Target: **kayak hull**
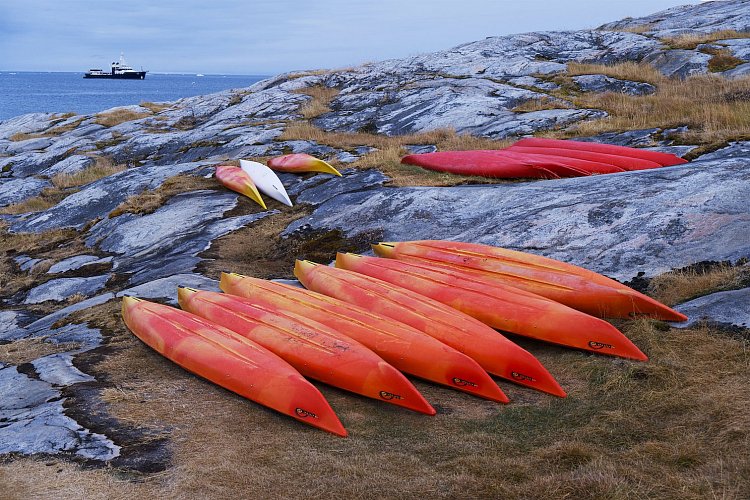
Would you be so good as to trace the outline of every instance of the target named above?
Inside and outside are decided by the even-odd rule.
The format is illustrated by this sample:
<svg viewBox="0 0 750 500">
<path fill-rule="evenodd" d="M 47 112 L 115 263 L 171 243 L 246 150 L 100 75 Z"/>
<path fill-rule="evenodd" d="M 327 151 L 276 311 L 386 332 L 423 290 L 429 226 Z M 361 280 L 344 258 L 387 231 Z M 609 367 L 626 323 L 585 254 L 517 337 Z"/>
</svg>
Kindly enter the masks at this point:
<svg viewBox="0 0 750 500">
<path fill-rule="evenodd" d="M 203 319 L 184 311 L 131 297 L 124 297 L 122 304 L 122 317 L 129 329 L 148 346 L 185 369 L 239 395 L 305 423 L 343 437 L 347 432 L 321 393 L 290 365 L 266 349 L 225 329 L 207 322 Z"/>
<path fill-rule="evenodd" d="M 290 314 L 280 306 L 214 292 L 200 291 L 188 288 L 179 288 L 179 302 L 183 309 L 231 330 L 248 339 L 266 348 L 283 359 L 305 376 L 351 392 L 434 416 L 435 411 L 411 383 L 402 374 L 365 346 L 319 323 L 308 321 L 301 321 L 298 315 Z"/>
<path fill-rule="evenodd" d="M 251 199 L 260 205 L 263 209 L 267 208 L 258 190 L 252 180 L 241 168 L 227 165 L 218 165 L 215 170 L 215 175 L 222 185 Z"/>
<path fill-rule="evenodd" d="M 338 176 L 342 176 L 335 168 L 326 162 L 304 153 L 295 153 L 272 158 L 267 163 L 268 167 L 276 171 L 296 173 L 316 172 L 327 173 Z"/>
<path fill-rule="evenodd" d="M 532 293 L 507 285 L 502 285 L 457 271 L 394 260 L 339 253 L 336 260 L 336 267 L 364 274 L 410 290 L 455 308 L 496 329 L 556 344 L 598 353 L 643 361 L 648 359 L 629 339 L 607 322 Z"/>
<path fill-rule="evenodd" d="M 315 264 L 305 261 L 297 261 L 294 274 L 309 289 L 355 304 L 372 312 L 406 324 L 435 338 L 474 359 L 488 372 L 515 381 L 527 381 L 529 385 L 563 397 L 565 392 L 536 358 L 483 323 L 451 307 L 403 288 L 362 274 Z"/>
<path fill-rule="evenodd" d="M 530 147 L 559 148 L 594 152 L 642 159 L 655 162 L 662 166 L 672 166 L 686 163 L 688 161 L 671 154 L 635 148 L 590 142 L 563 140 L 540 138 L 527 138 L 519 140 L 512 146 Z"/>
<path fill-rule="evenodd" d="M 252 180 L 259 191 L 287 206 L 292 206 L 292 203 L 282 183 L 276 174 L 268 167 L 260 163 L 247 160 L 240 160 L 240 167 Z"/>
<path fill-rule="evenodd" d="M 630 318 L 642 316 L 668 321 L 686 321 L 687 317 L 663 304 L 616 281 L 584 268 L 538 255 L 479 244 L 433 240 L 405 242 L 384 242 L 372 247 L 379 256 L 462 271 L 497 283 L 510 285 L 542 296 L 594 316 L 614 318 Z"/>
<path fill-rule="evenodd" d="M 364 309 L 342 301 L 307 290 L 265 280 L 234 274 L 222 273 L 220 287 L 224 292 L 250 299 L 255 303 L 280 307 L 330 327 L 354 339 L 371 349 L 396 368 L 406 373 L 474 395 L 495 401 L 505 401 L 505 396 L 495 383 L 474 360 L 437 340 L 402 323 L 372 313 Z"/>
</svg>

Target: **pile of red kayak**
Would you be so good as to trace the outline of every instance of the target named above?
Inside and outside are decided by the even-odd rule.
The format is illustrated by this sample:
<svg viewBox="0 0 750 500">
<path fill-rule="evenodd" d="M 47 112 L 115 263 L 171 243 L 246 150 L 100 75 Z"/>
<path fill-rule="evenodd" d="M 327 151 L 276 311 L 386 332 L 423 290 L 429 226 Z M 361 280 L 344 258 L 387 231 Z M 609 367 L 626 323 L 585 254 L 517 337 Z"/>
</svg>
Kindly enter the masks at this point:
<svg viewBox="0 0 750 500">
<path fill-rule="evenodd" d="M 613 145 L 574 141 L 537 138 L 523 139 L 504 149 L 496 150 L 450 151 L 408 155 L 401 159 L 401 163 L 419 166 L 427 169 L 464 175 L 475 175 L 496 178 L 522 178 L 553 179 L 614 173 L 637 170 L 650 169 L 687 163 L 684 159 L 671 154 L 634 148 Z"/>
<path fill-rule="evenodd" d="M 404 374 L 413 376 L 501 404 L 509 400 L 491 376 L 563 398 L 567 392 L 535 357 L 505 335 L 527 337 L 575 349 L 644 362 L 648 356 L 604 318 L 650 317 L 670 321 L 683 321 L 688 318 L 649 297 L 594 272 L 545 257 L 478 244 L 428 240 L 372 245 L 379 258 L 340 252 L 333 267 L 298 260 L 293 272 L 306 289 L 232 273 L 222 273 L 220 286 L 224 293 L 178 288 L 180 309 L 126 296 L 121 309 L 125 323 L 142 341 L 180 366 L 227 389 L 298 420 L 343 437 L 348 433 L 322 394 L 306 378 L 312 379 L 367 397 L 432 416 L 436 411 Z"/>
</svg>

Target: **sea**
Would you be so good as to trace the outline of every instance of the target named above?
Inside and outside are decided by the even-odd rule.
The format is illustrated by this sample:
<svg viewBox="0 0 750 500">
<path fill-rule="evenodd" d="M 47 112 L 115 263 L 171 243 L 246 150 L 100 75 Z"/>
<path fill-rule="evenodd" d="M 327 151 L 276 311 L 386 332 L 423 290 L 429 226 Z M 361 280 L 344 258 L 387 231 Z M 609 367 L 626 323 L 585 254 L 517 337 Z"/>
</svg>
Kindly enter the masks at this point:
<svg viewBox="0 0 750 500">
<path fill-rule="evenodd" d="M 207 94 L 229 89 L 246 87 L 267 77 L 262 75 L 223 75 L 169 74 L 149 73 L 144 80 L 117 80 L 83 79 L 83 72 L 22 72 L 0 71 L 0 121 L 23 114 L 35 112 L 52 112 L 84 114 L 94 113 L 118 106 L 138 104 L 142 102 L 155 102 L 172 101 L 185 97 Z"/>
</svg>

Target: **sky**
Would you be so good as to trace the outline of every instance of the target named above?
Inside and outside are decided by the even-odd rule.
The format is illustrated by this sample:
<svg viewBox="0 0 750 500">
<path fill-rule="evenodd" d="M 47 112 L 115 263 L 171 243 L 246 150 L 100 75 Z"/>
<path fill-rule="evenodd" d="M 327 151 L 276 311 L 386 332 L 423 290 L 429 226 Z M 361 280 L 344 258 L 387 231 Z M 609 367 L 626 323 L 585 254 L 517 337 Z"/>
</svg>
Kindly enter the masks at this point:
<svg viewBox="0 0 750 500">
<path fill-rule="evenodd" d="M 0 0 L 0 71 L 84 71 L 92 67 L 105 68 L 123 52 L 131 66 L 155 72 L 168 72 L 269 75 L 291 70 L 346 67 L 362 63 L 446 49 L 459 44 L 493 36 L 532 31 L 592 28 L 627 16 L 638 17 L 681 4 L 699 3 L 692 0 L 308 0 Z"/>
</svg>

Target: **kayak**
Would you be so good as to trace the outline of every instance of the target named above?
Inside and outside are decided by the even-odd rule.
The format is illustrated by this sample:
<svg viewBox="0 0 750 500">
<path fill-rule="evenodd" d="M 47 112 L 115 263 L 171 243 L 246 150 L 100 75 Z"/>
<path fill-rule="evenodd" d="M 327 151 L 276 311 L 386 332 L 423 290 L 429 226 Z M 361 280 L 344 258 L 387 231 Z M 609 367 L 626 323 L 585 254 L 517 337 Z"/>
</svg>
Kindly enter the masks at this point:
<svg viewBox="0 0 750 500">
<path fill-rule="evenodd" d="M 243 171 L 252 179 L 258 190 L 278 201 L 288 206 L 292 206 L 292 203 L 282 183 L 276 174 L 269 168 L 261 163 L 245 160 L 240 160 L 240 165 Z"/>
<path fill-rule="evenodd" d="M 215 170 L 215 176 L 225 187 L 244 195 L 251 199 L 260 205 L 263 209 L 267 208 L 256 187 L 252 180 L 241 168 L 227 165 L 218 165 Z"/>
<path fill-rule="evenodd" d="M 687 321 L 686 316 L 649 297 L 605 276 L 577 266 L 538 255 L 479 244 L 433 240 L 379 243 L 373 247 L 377 255 L 415 263 L 422 263 L 462 271 L 540 295 L 578 310 L 598 317 L 625 318 L 644 316 L 667 321 Z"/>
<path fill-rule="evenodd" d="M 320 323 L 299 320 L 300 316 L 288 313 L 281 308 L 272 304 L 265 304 L 231 295 L 180 287 L 178 291 L 179 303 L 183 309 L 228 329 L 266 348 L 283 359 L 305 376 L 342 389 L 429 415 L 435 415 L 435 411 L 406 377 L 365 346 Z"/>
<path fill-rule="evenodd" d="M 590 142 L 537 138 L 526 138 L 519 140 L 512 146 L 533 147 L 559 148 L 609 154 L 614 155 L 636 158 L 647 160 L 657 163 L 662 166 L 672 166 L 686 163 L 688 161 L 672 154 L 635 148 Z"/>
<path fill-rule="evenodd" d="M 220 287 L 224 292 L 250 299 L 255 303 L 270 307 L 279 307 L 287 311 L 294 311 L 300 321 L 308 318 L 332 328 L 370 348 L 394 367 L 406 373 L 493 401 L 504 402 L 507 398 L 491 378 L 474 360 L 430 336 L 399 322 L 372 313 L 367 310 L 339 300 L 307 290 L 265 280 L 234 274 L 222 273 Z M 540 369 L 546 371 L 534 358 L 528 367 L 518 368 L 524 373 L 535 373 Z M 544 390 L 537 375 L 534 381 L 524 384 Z"/>
<path fill-rule="evenodd" d="M 336 259 L 336 267 L 376 278 L 425 296 L 457 309 L 496 329 L 564 346 L 598 353 L 643 361 L 648 359 L 633 343 L 613 326 L 607 322 L 538 295 L 510 286 L 497 283 L 457 271 L 392 260 L 339 252 Z"/>
<path fill-rule="evenodd" d="M 453 308 L 429 298 L 380 280 L 354 272 L 298 260 L 294 272 L 298 279 L 309 289 L 355 304 L 372 312 L 406 324 L 435 338 L 474 359 L 488 372 L 508 379 L 520 381 L 531 379 L 539 379 L 548 392 L 564 397 L 565 393 L 545 369 L 534 372 L 521 371 L 522 367 L 533 366 L 533 356 L 485 324 Z"/>
<path fill-rule="evenodd" d="M 316 172 L 329 173 L 338 176 L 342 176 L 335 168 L 326 162 L 304 153 L 284 155 L 270 159 L 267 164 L 271 169 L 284 172 L 298 173 L 311 172 Z"/>
<path fill-rule="evenodd" d="M 408 155 L 401 159 L 401 163 L 415 165 L 428 169 L 464 175 L 477 175 L 494 178 L 530 178 L 553 179 L 622 172 L 623 169 L 610 164 L 579 159 L 537 154 L 531 154 L 502 150 L 477 150 L 475 151 L 450 151 Z"/>
<path fill-rule="evenodd" d="M 294 368 L 273 353 L 231 331 L 211 323 L 185 311 L 131 297 L 124 297 L 122 304 L 122 316 L 127 327 L 148 346 L 185 369 L 222 387 L 258 403 L 305 423 L 343 437 L 347 437 L 347 432 L 321 393 Z"/>
<path fill-rule="evenodd" d="M 505 151 L 530 154 L 539 154 L 560 157 L 575 158 L 609 164 L 618 167 L 624 171 L 639 170 L 657 168 L 663 166 L 658 163 L 648 160 L 611 154 L 569 149 L 549 147 L 530 147 L 513 145 L 502 150 Z"/>
</svg>

